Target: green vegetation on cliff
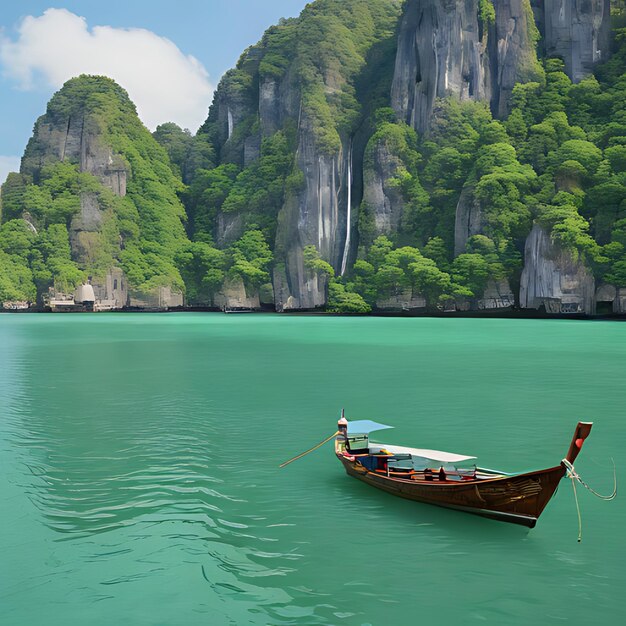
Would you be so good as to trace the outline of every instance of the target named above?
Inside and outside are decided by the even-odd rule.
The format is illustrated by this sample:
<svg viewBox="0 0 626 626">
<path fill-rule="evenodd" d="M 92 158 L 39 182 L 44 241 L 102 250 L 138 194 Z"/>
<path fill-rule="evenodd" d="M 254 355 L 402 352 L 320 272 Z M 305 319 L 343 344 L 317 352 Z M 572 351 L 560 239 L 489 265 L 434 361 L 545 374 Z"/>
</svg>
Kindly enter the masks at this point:
<svg viewBox="0 0 626 626">
<path fill-rule="evenodd" d="M 384 135 L 388 152 L 402 163 L 388 185 L 403 177 L 409 184 L 402 188 L 405 214 L 417 216 L 407 229 L 405 220 L 390 237 L 393 247 L 411 241 L 432 258 L 439 271 L 450 273 L 451 285 L 437 293 L 416 284 L 395 263 L 373 264 L 374 271 L 363 277 L 364 263 L 371 262 L 371 254 L 380 255 L 380 240 L 373 244 L 375 234 L 368 204 L 362 204 L 360 217 L 361 253 L 348 286 L 372 301 L 412 287 L 434 305 L 441 298 L 462 295 L 479 299 L 489 280 L 517 282 L 521 271 L 524 243 L 534 219 L 547 229 L 555 242 L 590 264 L 597 278 L 625 287 L 626 173 L 626 31 L 615 32 L 616 54 L 593 75 L 574 85 L 566 75 L 561 59 L 544 60 L 542 82 L 518 83 L 513 92 L 511 113 L 502 121 L 494 120 L 486 105 L 449 99 L 437 101 L 429 134 L 418 138 L 408 157 L 406 147 L 389 139 L 406 135 L 403 124 L 388 120 L 371 136 L 366 153 L 365 172 L 375 151 L 379 150 Z M 455 227 L 460 205 L 470 210 L 480 207 L 481 234 L 468 238 L 465 251 L 454 259 Z M 436 255 L 425 252 L 437 242 Z M 405 188 L 419 190 L 411 196 Z"/>
<path fill-rule="evenodd" d="M 319 0 L 306 6 L 298 19 L 286 21 L 275 29 L 268 30 L 261 43 L 267 51 L 259 68 L 259 78 L 281 78 L 284 73 L 290 70 L 301 91 L 301 114 L 311 125 L 320 153 L 335 154 L 341 148 L 341 137 L 353 132 L 361 116 L 361 103 L 357 98 L 357 81 L 367 62 L 367 56 L 373 46 L 393 33 L 399 13 L 400 3 L 387 0 Z M 334 83 L 335 89 L 328 90 L 328 83 Z"/>
<path fill-rule="evenodd" d="M 335 155 L 341 151 L 342 143 L 362 121 L 367 103 L 360 99 L 361 91 L 377 93 L 382 78 L 369 75 L 368 62 L 371 54 L 375 65 L 382 61 L 375 47 L 392 38 L 400 12 L 400 2 L 386 0 L 319 0 L 308 5 L 298 18 L 286 20 L 267 30 L 261 41 L 243 54 L 235 68 L 226 73 L 220 83 L 206 123 L 198 132 L 196 143 L 206 146 L 216 156 L 215 167 L 197 171 L 186 196 L 192 237 L 213 236 L 217 228 L 216 219 L 219 213 L 229 214 L 229 221 L 241 216 L 240 229 L 258 224 L 270 242 L 275 240 L 277 217 L 286 199 L 303 188 L 304 178 L 296 163 L 299 134 L 305 127 L 314 138 L 314 147 L 320 154 Z M 270 100 L 266 106 L 271 108 L 272 125 L 261 126 L 259 94 L 260 85 Z M 392 68 L 387 68 L 385 84 L 390 83 Z M 273 91 L 281 84 L 280 95 Z M 392 57 L 393 50 L 387 50 L 387 57 Z M 164 145 L 172 146 L 169 139 Z"/>
</svg>

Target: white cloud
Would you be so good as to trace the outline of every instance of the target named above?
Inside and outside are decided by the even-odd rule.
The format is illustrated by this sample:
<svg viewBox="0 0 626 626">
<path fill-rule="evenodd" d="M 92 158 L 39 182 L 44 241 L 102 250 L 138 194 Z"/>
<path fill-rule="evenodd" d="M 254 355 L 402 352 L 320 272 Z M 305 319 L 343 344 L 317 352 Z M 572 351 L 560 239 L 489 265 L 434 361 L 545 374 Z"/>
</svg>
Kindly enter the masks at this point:
<svg viewBox="0 0 626 626">
<path fill-rule="evenodd" d="M 206 117 L 213 89 L 206 71 L 200 62 L 192 56 L 183 54 L 173 42 L 146 29 L 97 26 L 90 29 L 85 19 L 67 10 L 50 8 L 40 17 L 26 16 L 20 24 L 16 41 L 5 38 L 0 40 L 0 60 L 5 75 L 16 80 L 20 88 L 27 90 L 39 87 L 42 79 L 50 86 L 57 88 L 70 78 L 83 73 L 109 76 L 125 88 L 136 105 L 142 121 L 153 130 L 159 123 L 170 121 L 195 131 Z"/>
<path fill-rule="evenodd" d="M 0 155 L 0 186 L 4 183 L 7 177 L 10 172 L 18 172 L 20 167 L 20 157 L 16 156 L 6 156 Z"/>
</svg>

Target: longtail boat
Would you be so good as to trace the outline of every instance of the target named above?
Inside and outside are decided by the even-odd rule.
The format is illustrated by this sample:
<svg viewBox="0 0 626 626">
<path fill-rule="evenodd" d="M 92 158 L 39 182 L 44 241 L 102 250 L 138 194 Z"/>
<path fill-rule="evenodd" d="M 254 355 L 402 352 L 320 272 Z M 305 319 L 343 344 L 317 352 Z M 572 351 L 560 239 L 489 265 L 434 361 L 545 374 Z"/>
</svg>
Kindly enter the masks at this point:
<svg viewBox="0 0 626 626">
<path fill-rule="evenodd" d="M 592 423 L 579 421 L 565 459 L 552 468 L 517 474 L 512 474 L 479 467 L 472 463 L 477 457 L 455 454 L 441 451 L 375 443 L 369 440 L 370 433 L 394 427 L 367 420 L 347 421 L 342 413 L 335 439 L 335 453 L 349 475 L 377 488 L 407 499 L 462 511 L 492 519 L 521 525 L 533 528 L 542 512 L 556 491 L 560 481 L 569 469 L 573 470 L 573 464 L 592 428 Z"/>
</svg>

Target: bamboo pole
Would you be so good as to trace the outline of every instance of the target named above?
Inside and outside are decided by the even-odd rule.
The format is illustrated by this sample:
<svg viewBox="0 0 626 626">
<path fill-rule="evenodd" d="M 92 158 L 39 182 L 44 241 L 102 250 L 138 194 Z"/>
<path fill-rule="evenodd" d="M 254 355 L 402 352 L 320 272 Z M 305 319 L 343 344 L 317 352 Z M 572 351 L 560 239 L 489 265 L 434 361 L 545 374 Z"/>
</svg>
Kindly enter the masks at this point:
<svg viewBox="0 0 626 626">
<path fill-rule="evenodd" d="M 282 468 L 297 460 L 310 453 L 316 450 L 329 441 L 341 433 L 338 431 L 333 434 L 325 439 L 321 442 L 315 446 L 304 452 L 300 454 L 281 464 L 279 467 Z"/>
</svg>

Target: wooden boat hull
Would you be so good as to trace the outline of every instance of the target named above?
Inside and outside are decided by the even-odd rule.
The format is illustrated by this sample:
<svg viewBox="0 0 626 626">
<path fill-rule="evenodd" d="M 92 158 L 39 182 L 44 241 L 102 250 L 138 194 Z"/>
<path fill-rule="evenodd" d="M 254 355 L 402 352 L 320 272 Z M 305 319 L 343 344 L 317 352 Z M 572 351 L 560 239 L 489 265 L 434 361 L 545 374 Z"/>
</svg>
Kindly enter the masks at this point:
<svg viewBox="0 0 626 626">
<path fill-rule="evenodd" d="M 592 422 L 578 422 L 567 453 L 563 461 L 557 466 L 546 469 L 514 475 L 497 474 L 489 470 L 483 470 L 482 475 L 468 478 L 457 473 L 454 480 L 442 473 L 442 480 L 431 472 L 428 476 L 425 472 L 403 473 L 369 469 L 359 462 L 359 454 L 349 450 L 347 439 L 347 422 L 342 413 L 335 442 L 335 453 L 348 474 L 372 486 L 402 498 L 457 510 L 496 520 L 517 524 L 533 528 L 542 512 L 556 491 L 561 480 L 566 473 L 566 465 L 571 468 L 592 428 Z M 493 478 L 483 476 L 494 473 Z M 360 457 L 370 456 L 368 452 Z M 437 451 L 419 450 L 432 453 Z"/>
<path fill-rule="evenodd" d="M 492 519 L 521 525 L 531 528 L 535 526 L 538 518 L 553 495 L 566 471 L 563 465 L 543 470 L 523 474 L 476 481 L 452 482 L 419 482 L 409 479 L 399 479 L 370 471 L 338 451 L 337 456 L 344 466 L 347 474 L 381 490 L 403 498 L 415 501 L 458 510 Z"/>
</svg>

